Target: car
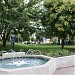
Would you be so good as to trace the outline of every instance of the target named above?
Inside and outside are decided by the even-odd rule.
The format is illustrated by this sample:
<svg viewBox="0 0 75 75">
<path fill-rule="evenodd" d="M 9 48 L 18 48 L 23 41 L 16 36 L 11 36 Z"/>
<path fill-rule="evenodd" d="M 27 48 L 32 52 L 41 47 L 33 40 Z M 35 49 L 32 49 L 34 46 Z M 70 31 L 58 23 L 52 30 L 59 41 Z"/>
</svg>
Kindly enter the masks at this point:
<svg viewBox="0 0 75 75">
<path fill-rule="evenodd" d="M 27 44 L 28 42 L 29 41 L 26 41 L 22 42 L 22 44 Z"/>
</svg>

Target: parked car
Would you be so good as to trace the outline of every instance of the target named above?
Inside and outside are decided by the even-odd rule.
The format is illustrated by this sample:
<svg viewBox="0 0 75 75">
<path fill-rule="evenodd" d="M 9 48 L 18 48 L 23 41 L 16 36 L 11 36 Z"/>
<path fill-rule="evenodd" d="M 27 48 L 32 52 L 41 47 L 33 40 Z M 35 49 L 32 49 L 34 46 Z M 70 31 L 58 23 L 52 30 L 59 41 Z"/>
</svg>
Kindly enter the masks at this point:
<svg viewBox="0 0 75 75">
<path fill-rule="evenodd" d="M 28 41 L 24 41 L 24 42 L 21 43 L 23 44 L 27 44 Z"/>
</svg>

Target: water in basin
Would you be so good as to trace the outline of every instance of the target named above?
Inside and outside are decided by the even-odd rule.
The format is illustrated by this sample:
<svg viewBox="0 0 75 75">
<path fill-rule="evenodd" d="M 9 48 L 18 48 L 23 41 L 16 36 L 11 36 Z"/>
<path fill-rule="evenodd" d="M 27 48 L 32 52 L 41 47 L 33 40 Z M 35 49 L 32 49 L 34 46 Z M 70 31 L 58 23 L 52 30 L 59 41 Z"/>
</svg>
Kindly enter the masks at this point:
<svg viewBox="0 0 75 75">
<path fill-rule="evenodd" d="M 24 58 L 14 58 L 14 62 L 12 59 L 6 59 L 0 60 L 0 68 L 9 69 L 19 68 L 30 67 L 34 66 L 41 65 L 45 64 L 48 60 L 43 59 L 45 58 L 39 58 L 31 57 L 28 57 Z"/>
</svg>

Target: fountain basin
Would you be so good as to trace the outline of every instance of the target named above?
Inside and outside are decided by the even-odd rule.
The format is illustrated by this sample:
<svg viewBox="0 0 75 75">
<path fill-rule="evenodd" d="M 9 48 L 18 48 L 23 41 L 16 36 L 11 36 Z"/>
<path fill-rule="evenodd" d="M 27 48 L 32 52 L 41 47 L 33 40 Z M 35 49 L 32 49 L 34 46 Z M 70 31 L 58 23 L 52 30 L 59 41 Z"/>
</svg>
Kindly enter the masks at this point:
<svg viewBox="0 0 75 75">
<path fill-rule="evenodd" d="M 0 61 L 3 61 L 1 62 L 5 61 L 6 63 L 4 64 L 8 64 L 8 59 L 9 60 L 13 60 L 9 63 L 9 65 L 14 65 L 12 68 L 7 65 L 3 67 L 2 68 L 0 63 L 0 74 L 3 75 L 28 75 L 31 74 L 29 75 L 33 74 L 32 75 L 36 73 L 36 70 L 39 74 L 41 68 L 43 71 L 43 69 L 46 70 L 42 73 L 44 74 L 44 73 L 49 71 L 47 71 L 48 69 L 46 65 L 51 58 L 51 57 L 46 56 L 42 55 L 25 55 L 25 53 L 23 52 L 16 52 L 15 54 L 11 53 L 3 53 L 1 58 L 0 56 Z M 26 59 L 27 57 L 27 61 L 29 57 L 31 62 L 32 61 L 32 64 L 34 61 L 35 64 L 31 66 L 28 67 L 28 64 L 26 68 L 25 66 L 24 68 L 24 64 L 27 64 L 26 60 L 23 59 Z M 16 60 L 19 59 L 22 58 L 22 62 L 21 60 Z M 18 67 L 21 65 L 23 65 L 22 67 Z M 38 62 L 41 64 L 36 63 Z M 6 61 L 7 59 L 7 63 Z M 16 59 L 13 59 L 14 58 Z M 31 59 L 32 59 L 33 60 L 31 60 Z M 37 60 L 34 60 L 35 59 Z M 16 62 L 13 62 L 14 61 Z M 43 63 L 40 63 L 41 62 Z M 31 64 L 31 63 L 30 62 L 30 64 Z M 16 66 L 16 67 L 15 68 L 15 66 Z M 8 68 L 7 69 L 7 67 L 8 67 Z M 45 67 L 47 68 L 44 68 Z M 39 70 L 39 68 L 40 68 L 40 69 Z"/>
<path fill-rule="evenodd" d="M 44 55 L 26 55 L 26 57 L 38 57 L 38 58 L 43 58 L 49 60 L 49 61 L 42 65 L 34 66 L 33 67 L 14 68 L 14 69 L 3 69 L 3 68 L 0 68 L 0 75 L 54 75 L 54 73 L 57 69 L 60 69 L 60 68 L 65 68 L 65 67 L 74 66 L 75 65 L 75 55 L 71 55 L 71 56 L 64 56 L 65 57 L 51 58 L 52 57 L 44 56 Z M 4 58 L 1 57 L 3 60 L 4 58 L 6 59 L 6 58 L 10 58 L 10 56 L 9 57 L 7 57 L 7 55 L 11 55 L 9 53 L 7 54 L 7 53 L 6 54 L 3 54 L 3 56 Z M 18 57 L 18 55 L 17 55 L 18 53 L 17 53 L 15 57 Z M 19 55 L 21 54 L 19 53 Z M 21 55 L 22 56 L 22 55 Z M 20 56 L 19 56 L 20 57 Z M 5 57 L 6 57 L 6 58 Z"/>
<path fill-rule="evenodd" d="M 31 67 L 35 66 L 44 65 L 48 60 L 49 59 L 45 59 L 40 57 L 23 57 L 17 58 L 19 57 L 15 58 L 17 57 L 13 58 L 6 59 L 8 58 L 0 60 L 0 68 L 7 69 L 14 69 L 18 68 Z"/>
</svg>

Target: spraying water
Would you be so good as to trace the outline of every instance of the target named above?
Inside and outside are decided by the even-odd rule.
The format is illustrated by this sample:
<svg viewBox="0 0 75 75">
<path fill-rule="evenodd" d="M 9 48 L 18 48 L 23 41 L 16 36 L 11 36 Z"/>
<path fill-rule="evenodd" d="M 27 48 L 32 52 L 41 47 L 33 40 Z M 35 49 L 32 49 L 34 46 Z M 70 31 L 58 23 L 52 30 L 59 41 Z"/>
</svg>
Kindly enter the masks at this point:
<svg viewBox="0 0 75 75">
<path fill-rule="evenodd" d="M 1 61 L 0 62 L 0 68 L 12 69 L 17 68 L 27 67 L 40 65 L 43 64 L 44 64 L 48 61 L 46 60 L 45 59 L 36 57 L 35 54 L 38 54 L 36 55 L 40 54 L 39 55 L 42 54 L 39 50 L 36 50 L 30 49 L 24 54 L 28 55 L 28 57 L 27 56 L 23 57 L 16 57 L 16 53 L 18 52 L 13 51 L 15 50 L 10 49 L 10 53 L 12 56 L 13 57 L 9 59 L 5 59 Z M 32 57 L 29 56 L 30 55 L 32 55 Z"/>
</svg>

